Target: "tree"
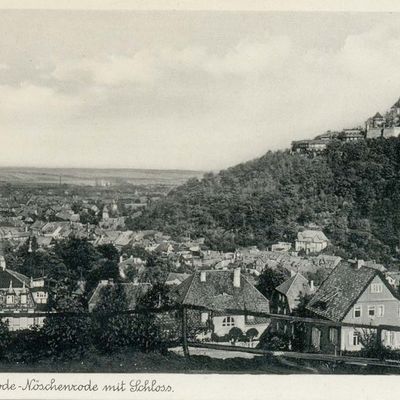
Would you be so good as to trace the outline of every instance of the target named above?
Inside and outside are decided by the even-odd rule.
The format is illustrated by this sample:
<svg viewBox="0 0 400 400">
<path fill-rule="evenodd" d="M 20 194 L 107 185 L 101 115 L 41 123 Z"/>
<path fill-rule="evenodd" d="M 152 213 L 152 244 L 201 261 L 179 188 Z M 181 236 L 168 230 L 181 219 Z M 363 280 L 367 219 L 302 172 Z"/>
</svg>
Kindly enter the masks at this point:
<svg viewBox="0 0 400 400">
<path fill-rule="evenodd" d="M 48 348 L 49 355 L 53 358 L 68 359 L 81 358 L 91 350 L 91 340 L 92 336 L 90 319 L 84 306 L 80 300 L 72 296 L 65 287 L 61 287 L 58 291 L 54 303 L 54 308 L 60 314 L 50 315 L 44 320 L 44 324 L 41 330 L 41 334 L 43 334 Z"/>
<path fill-rule="evenodd" d="M 88 272 L 86 278 L 85 293 L 87 298 L 89 298 L 99 282 L 99 281 L 104 280 L 112 280 L 117 283 L 120 279 L 118 264 L 113 261 L 107 259 L 99 262 L 93 265 L 92 269 Z"/>
<path fill-rule="evenodd" d="M 110 261 L 117 263 L 119 262 L 119 253 L 118 251 L 113 244 L 104 244 L 97 247 L 97 251 L 105 258 Z"/>
<path fill-rule="evenodd" d="M 281 268 L 277 269 L 273 269 L 268 267 L 259 275 L 259 282 L 256 287 L 267 299 L 271 299 L 273 293 L 276 287 L 283 283 L 289 277 L 289 273 L 285 270 Z"/>
<path fill-rule="evenodd" d="M 150 290 L 142 297 L 138 301 L 138 307 L 158 308 L 167 306 L 171 306 L 173 303 L 170 287 L 162 283 L 157 283 L 152 286 Z"/>
<path fill-rule="evenodd" d="M 234 345 L 237 341 L 238 341 L 243 338 L 243 333 L 241 329 L 237 327 L 232 327 L 234 328 L 231 328 L 228 334 L 229 340 L 233 342 Z"/>
<path fill-rule="evenodd" d="M 307 310 L 307 306 L 313 296 L 312 294 L 300 294 L 299 297 L 297 306 L 292 312 L 293 315 L 306 318 L 308 317 L 312 317 L 313 316 L 311 312 Z"/>
<path fill-rule="evenodd" d="M 250 347 L 252 343 L 252 342 L 259 334 L 258 330 L 254 328 L 250 328 L 246 333 L 246 336 L 250 343 Z"/>
<path fill-rule="evenodd" d="M 69 238 L 69 239 L 62 241 L 56 243 L 55 249 L 55 253 L 63 262 L 76 280 L 86 277 L 92 266 L 92 263 L 96 261 L 101 257 L 92 245 L 85 239 Z"/>
<path fill-rule="evenodd" d="M 128 305 L 125 292 L 122 285 L 116 284 L 113 284 L 102 287 L 99 300 L 94 310 L 93 325 L 93 332 L 94 344 L 99 351 L 106 353 L 110 353 L 128 346 L 132 343 L 134 328 L 133 322 L 134 318 L 127 314 L 122 313 L 128 310 Z"/>
</svg>

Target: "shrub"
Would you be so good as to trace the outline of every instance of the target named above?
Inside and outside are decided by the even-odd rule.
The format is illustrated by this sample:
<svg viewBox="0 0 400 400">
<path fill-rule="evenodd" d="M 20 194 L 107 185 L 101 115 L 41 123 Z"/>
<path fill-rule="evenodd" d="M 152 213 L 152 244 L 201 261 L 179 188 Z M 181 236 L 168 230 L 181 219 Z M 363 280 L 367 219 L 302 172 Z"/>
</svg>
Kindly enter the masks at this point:
<svg viewBox="0 0 400 400">
<path fill-rule="evenodd" d="M 91 342 L 91 326 L 90 319 L 85 316 L 69 315 L 57 315 L 45 319 L 42 331 L 47 344 L 48 354 L 53 358 L 68 359 L 79 358 L 83 357 L 90 348 Z"/>
<path fill-rule="evenodd" d="M 244 337 L 243 332 L 240 328 L 236 327 L 232 327 L 234 328 L 231 328 L 228 334 L 228 338 L 234 343 L 235 343 L 240 340 Z"/>
<path fill-rule="evenodd" d="M 10 332 L 8 328 L 8 323 L 4 322 L 0 319 L 0 358 L 4 357 L 10 345 L 11 341 L 11 337 Z"/>
<path fill-rule="evenodd" d="M 35 326 L 29 329 L 12 332 L 11 331 L 9 347 L 6 355 L 6 359 L 11 362 L 30 363 L 34 363 L 47 356 L 48 354 L 48 344 L 47 339 L 43 334 L 43 332 L 37 327 Z"/>
<path fill-rule="evenodd" d="M 260 339 L 258 347 L 263 349 L 270 350 L 279 350 L 283 351 L 285 350 L 289 350 L 290 344 L 291 344 L 291 340 L 290 336 L 286 333 L 273 331 L 267 331 Z"/>
</svg>

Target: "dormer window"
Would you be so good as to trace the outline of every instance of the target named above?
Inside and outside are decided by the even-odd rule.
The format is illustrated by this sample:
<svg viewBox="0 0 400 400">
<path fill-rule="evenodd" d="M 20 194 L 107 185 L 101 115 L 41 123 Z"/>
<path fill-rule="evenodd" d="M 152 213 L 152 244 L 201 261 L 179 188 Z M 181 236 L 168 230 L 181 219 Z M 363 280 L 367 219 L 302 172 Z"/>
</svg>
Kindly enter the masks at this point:
<svg viewBox="0 0 400 400">
<path fill-rule="evenodd" d="M 383 291 L 383 287 L 382 283 L 374 283 L 372 284 L 371 285 L 371 293 L 381 293 Z"/>
<path fill-rule="evenodd" d="M 222 322 L 222 326 L 235 326 L 235 322 L 233 317 L 227 316 L 229 317 L 225 317 Z"/>
<path fill-rule="evenodd" d="M 26 304 L 27 302 L 27 295 L 25 294 L 21 294 L 20 300 L 21 304 Z"/>
<path fill-rule="evenodd" d="M 14 304 L 14 295 L 12 294 L 8 294 L 6 298 L 6 304 Z"/>
<path fill-rule="evenodd" d="M 354 307 L 354 318 L 360 318 L 361 316 L 361 306 L 358 305 Z"/>
</svg>

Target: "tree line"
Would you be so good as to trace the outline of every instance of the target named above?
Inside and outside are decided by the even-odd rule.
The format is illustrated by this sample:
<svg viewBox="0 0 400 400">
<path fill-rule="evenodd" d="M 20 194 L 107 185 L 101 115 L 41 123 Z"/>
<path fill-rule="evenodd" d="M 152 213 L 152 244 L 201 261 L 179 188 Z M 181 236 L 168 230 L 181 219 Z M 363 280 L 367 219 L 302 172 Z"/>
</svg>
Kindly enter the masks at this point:
<svg viewBox="0 0 400 400">
<path fill-rule="evenodd" d="M 315 224 L 323 230 L 332 242 L 326 252 L 344 257 L 371 259 L 388 264 L 394 264 L 398 260 L 400 229 L 400 138 L 380 138 L 348 143 L 333 140 L 321 155 L 313 157 L 284 151 L 269 152 L 260 158 L 222 171 L 217 174 L 208 173 L 201 179 L 191 179 L 186 183 L 172 190 L 166 197 L 151 205 L 139 217 L 127 219 L 129 229 L 158 229 L 176 237 L 205 237 L 207 245 L 214 249 L 232 251 L 239 246 L 257 245 L 260 249 L 265 249 L 276 241 L 294 241 L 299 230 L 310 224 Z"/>
</svg>

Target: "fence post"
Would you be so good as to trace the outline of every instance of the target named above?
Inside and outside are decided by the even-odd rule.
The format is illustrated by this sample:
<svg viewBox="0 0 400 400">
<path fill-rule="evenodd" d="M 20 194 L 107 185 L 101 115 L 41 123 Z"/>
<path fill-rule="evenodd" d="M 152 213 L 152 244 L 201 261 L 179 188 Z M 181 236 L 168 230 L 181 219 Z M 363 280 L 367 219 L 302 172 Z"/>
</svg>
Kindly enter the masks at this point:
<svg viewBox="0 0 400 400">
<path fill-rule="evenodd" d="M 187 338 L 187 311 L 185 307 L 182 307 L 181 311 L 182 313 L 182 341 L 183 353 L 185 357 L 188 357 L 189 356 L 189 352 Z"/>
<path fill-rule="evenodd" d="M 378 357 L 381 358 L 382 358 L 382 351 L 381 353 L 382 347 L 382 329 L 379 325 L 376 330 L 376 342 L 378 353 Z"/>
</svg>

